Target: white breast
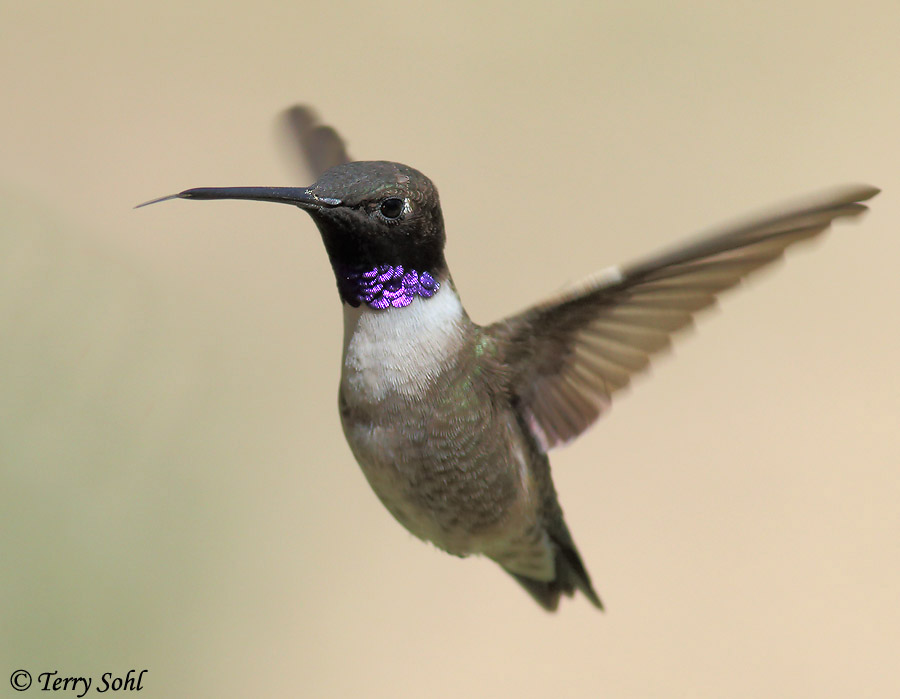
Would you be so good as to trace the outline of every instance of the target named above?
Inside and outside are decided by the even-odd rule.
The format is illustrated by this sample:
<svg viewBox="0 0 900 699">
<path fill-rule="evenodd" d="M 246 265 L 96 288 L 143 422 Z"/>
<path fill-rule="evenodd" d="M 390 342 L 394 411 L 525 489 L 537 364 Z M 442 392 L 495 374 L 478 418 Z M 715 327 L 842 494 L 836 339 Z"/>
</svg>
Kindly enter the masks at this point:
<svg viewBox="0 0 900 699">
<path fill-rule="evenodd" d="M 464 313 L 458 297 L 450 284 L 445 282 L 439 292 L 430 298 L 416 297 L 410 305 L 402 308 L 372 309 L 363 304 L 358 309 L 344 304 L 344 337 L 342 390 L 346 400 L 372 402 L 381 400 L 393 392 L 408 396 L 421 395 L 423 389 L 445 364 L 446 357 L 458 349 L 462 338 L 461 325 L 464 319 Z"/>
</svg>

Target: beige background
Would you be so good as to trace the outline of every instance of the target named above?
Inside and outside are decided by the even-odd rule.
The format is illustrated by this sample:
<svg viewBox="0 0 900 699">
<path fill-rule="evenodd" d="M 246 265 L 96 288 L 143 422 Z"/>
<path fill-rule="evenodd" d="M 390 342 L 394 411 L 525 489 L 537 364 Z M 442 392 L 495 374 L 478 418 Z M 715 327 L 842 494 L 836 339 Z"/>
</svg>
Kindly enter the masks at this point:
<svg viewBox="0 0 900 699">
<path fill-rule="evenodd" d="M 899 325 L 900 10 L 895 2 L 629 3 L 341 3 L 101 2 L 0 2 L 0 461 L 0 689 L 14 669 L 93 675 L 147 668 L 145 696 L 887 697 L 900 694 L 900 437 Z M 291 208 L 242 202 L 172 203 L 135 211 L 134 203 L 194 185 L 307 184 L 276 147 L 273 115 L 298 100 L 312 104 L 344 133 L 355 157 L 397 159 L 422 169 L 440 185 L 449 233 L 448 258 L 470 314 L 482 323 L 501 317 L 594 270 L 644 254 L 718 222 L 830 184 L 864 180 L 885 189 L 862 224 L 840 226 L 822 244 L 793 255 L 789 264 L 730 297 L 591 433 L 554 457 L 556 480 L 571 528 L 609 611 L 601 616 L 579 598 L 549 617 L 488 561 L 452 559 L 413 539 L 384 512 L 353 463 L 335 412 L 342 321 L 331 272 L 311 221 Z"/>
</svg>

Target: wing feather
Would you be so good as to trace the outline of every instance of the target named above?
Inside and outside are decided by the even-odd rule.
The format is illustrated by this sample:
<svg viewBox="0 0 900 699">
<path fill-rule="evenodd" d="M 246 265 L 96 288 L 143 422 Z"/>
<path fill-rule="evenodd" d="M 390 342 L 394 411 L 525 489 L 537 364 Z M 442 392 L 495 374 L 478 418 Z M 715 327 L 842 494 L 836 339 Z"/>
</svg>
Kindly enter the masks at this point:
<svg viewBox="0 0 900 699">
<path fill-rule="evenodd" d="M 877 188 L 851 185 L 768 215 L 745 220 L 629 266 L 610 268 L 521 313 L 484 329 L 501 346 L 509 368 L 509 389 L 539 443 L 546 450 L 575 438 L 607 410 L 615 393 L 627 387 L 633 375 L 646 369 L 653 355 L 669 347 L 672 334 L 691 325 L 694 313 L 714 305 L 717 293 L 733 287 L 757 270 L 779 260 L 789 246 L 821 235 L 836 218 L 856 217 L 868 209 L 860 203 L 878 194 Z"/>
<path fill-rule="evenodd" d="M 280 129 L 288 146 L 288 150 L 295 156 L 295 160 L 304 167 L 317 179 L 327 170 L 337 165 L 344 164 L 351 161 L 342 138 L 333 127 L 321 124 L 314 110 L 307 106 L 297 105 L 284 111 L 279 119 Z"/>
</svg>

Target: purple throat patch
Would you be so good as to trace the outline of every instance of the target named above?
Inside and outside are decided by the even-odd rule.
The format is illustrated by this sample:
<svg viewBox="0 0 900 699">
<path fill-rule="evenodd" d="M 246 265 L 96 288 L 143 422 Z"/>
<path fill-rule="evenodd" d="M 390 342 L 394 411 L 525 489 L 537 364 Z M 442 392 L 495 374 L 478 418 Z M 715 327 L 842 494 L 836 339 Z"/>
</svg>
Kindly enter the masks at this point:
<svg viewBox="0 0 900 699">
<path fill-rule="evenodd" d="M 381 265 L 364 271 L 344 269 L 336 270 L 338 289 L 343 299 L 353 307 L 357 307 L 364 303 L 374 309 L 398 308 L 408 306 L 417 295 L 428 299 L 435 294 L 441 285 L 427 272 L 419 272 L 415 270 L 406 270 L 401 265 Z"/>
</svg>

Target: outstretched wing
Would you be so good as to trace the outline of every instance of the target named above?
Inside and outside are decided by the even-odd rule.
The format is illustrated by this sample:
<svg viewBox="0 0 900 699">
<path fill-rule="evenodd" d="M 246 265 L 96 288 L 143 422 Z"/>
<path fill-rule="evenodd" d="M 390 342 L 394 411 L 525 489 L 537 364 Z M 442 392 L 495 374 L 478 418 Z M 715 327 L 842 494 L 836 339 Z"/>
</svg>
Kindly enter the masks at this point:
<svg viewBox="0 0 900 699">
<path fill-rule="evenodd" d="M 316 112 L 307 106 L 297 105 L 284 111 L 279 119 L 280 129 L 285 136 L 289 147 L 299 160 L 310 172 L 316 180 L 327 170 L 337 165 L 351 162 L 343 141 L 334 128 L 320 124 Z"/>
<path fill-rule="evenodd" d="M 817 197 L 803 204 L 782 208 L 778 213 L 733 225 L 666 252 L 631 265 L 610 268 L 521 313 L 487 327 L 485 331 L 499 343 L 512 372 L 509 383 L 536 439 L 547 450 L 574 438 L 591 425 L 610 404 L 612 396 L 628 384 L 632 375 L 646 368 L 652 355 L 670 345 L 670 334 L 690 324 L 693 313 L 714 304 L 716 294 L 739 283 L 748 274 L 780 258 L 789 245 L 821 235 L 836 218 L 857 216 L 867 209 L 861 203 L 880 191 L 870 186 L 849 186 Z"/>
</svg>

